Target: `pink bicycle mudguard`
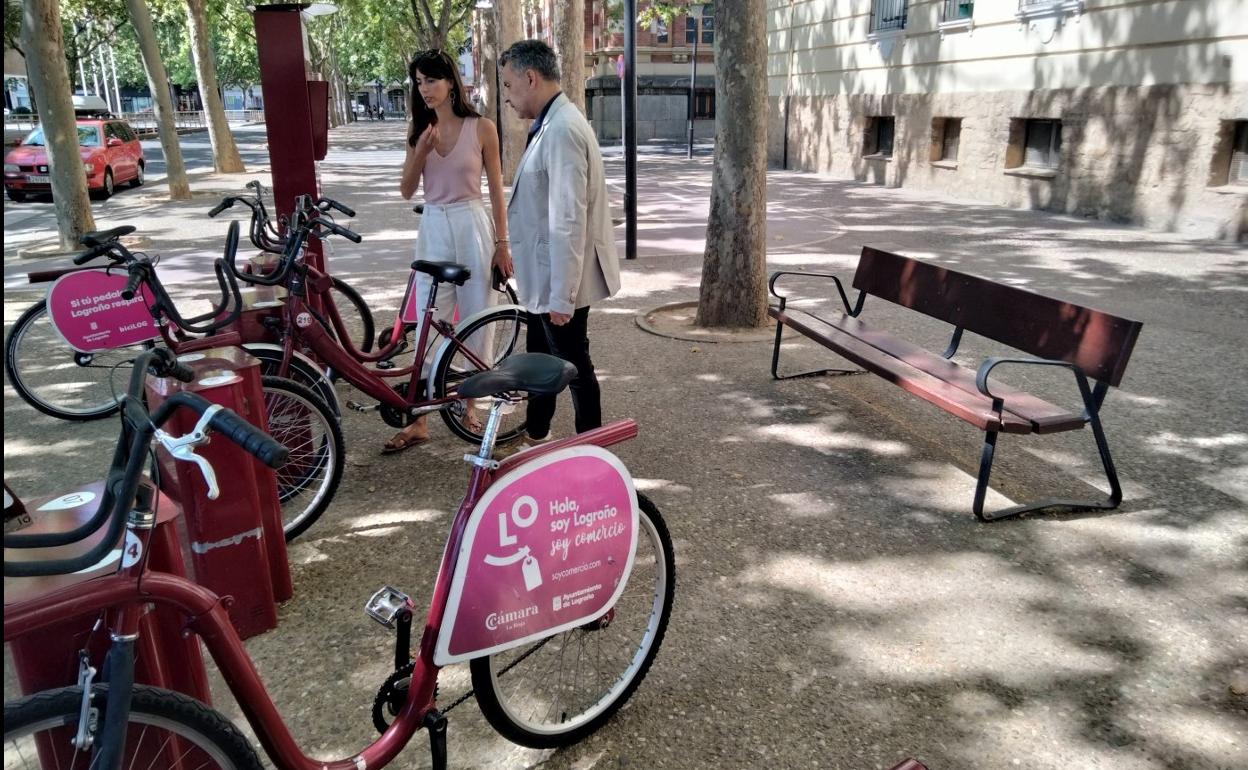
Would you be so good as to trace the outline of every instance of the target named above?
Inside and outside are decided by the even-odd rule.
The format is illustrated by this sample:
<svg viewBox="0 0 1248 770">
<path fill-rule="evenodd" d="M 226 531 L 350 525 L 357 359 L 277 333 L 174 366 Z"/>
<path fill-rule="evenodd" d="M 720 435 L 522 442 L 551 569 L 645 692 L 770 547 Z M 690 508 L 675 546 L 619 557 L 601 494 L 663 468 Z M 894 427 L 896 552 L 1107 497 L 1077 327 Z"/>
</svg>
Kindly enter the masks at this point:
<svg viewBox="0 0 1248 770">
<path fill-rule="evenodd" d="M 638 512 L 636 492 L 629 472 L 613 454 L 599 447 L 579 445 L 543 455 L 501 476 L 488 488 L 469 516 L 451 584 L 447 607 L 435 649 L 434 662 L 440 666 L 489 655 L 574 628 L 600 617 L 616 603 L 631 573 L 638 535 Z"/>
</svg>

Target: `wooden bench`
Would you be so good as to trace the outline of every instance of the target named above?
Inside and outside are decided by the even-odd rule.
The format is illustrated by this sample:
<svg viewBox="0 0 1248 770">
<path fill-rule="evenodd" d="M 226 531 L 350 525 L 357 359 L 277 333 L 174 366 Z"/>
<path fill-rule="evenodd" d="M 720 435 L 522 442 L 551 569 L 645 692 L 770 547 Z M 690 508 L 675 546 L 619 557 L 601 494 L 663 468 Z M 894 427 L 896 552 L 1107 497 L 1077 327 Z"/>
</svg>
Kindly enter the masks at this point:
<svg viewBox="0 0 1248 770">
<path fill-rule="evenodd" d="M 852 305 L 839 277 L 824 273 L 774 272 L 768 288 L 777 299 L 767 313 L 778 322 L 772 359 L 772 377 L 783 379 L 847 371 L 826 369 L 781 376 L 778 367 L 783 328 L 790 327 L 848 360 L 979 428 L 986 433 L 973 504 L 975 515 L 986 521 L 1044 508 L 1113 509 L 1121 502 L 1121 489 L 1101 423 L 1100 410 L 1109 387 L 1118 386 L 1143 324 L 869 246 L 863 248 L 852 285 L 859 293 Z M 983 509 L 998 433 L 1047 434 L 1080 429 L 1090 424 L 1111 491 L 1107 501 L 1044 500 L 989 513 Z M 949 347 L 938 355 L 860 320 L 868 294 L 953 325 Z M 1004 364 L 1061 367 L 1071 370 L 1084 408 L 1076 413 L 1017 389 L 989 381 L 994 370 Z M 844 311 L 827 318 L 787 307 L 787 298 L 776 291 L 777 280 L 784 276 L 820 277 L 834 281 Z M 997 357 L 985 359 L 975 371 L 951 362 L 966 330 L 1027 353 L 1028 357 Z"/>
</svg>

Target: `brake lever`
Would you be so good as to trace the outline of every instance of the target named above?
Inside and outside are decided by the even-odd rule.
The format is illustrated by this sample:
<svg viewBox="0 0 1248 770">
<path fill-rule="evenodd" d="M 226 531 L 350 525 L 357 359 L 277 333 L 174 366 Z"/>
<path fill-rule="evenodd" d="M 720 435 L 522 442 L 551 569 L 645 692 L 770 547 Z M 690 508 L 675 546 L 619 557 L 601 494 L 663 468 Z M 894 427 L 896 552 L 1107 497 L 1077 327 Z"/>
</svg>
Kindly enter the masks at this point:
<svg viewBox="0 0 1248 770">
<path fill-rule="evenodd" d="M 205 411 L 190 433 L 180 437 L 175 437 L 158 428 L 155 432 L 155 438 L 175 460 L 195 463 L 201 472 L 208 488 L 207 498 L 215 501 L 219 496 L 219 488 L 215 471 L 208 461 L 194 452 L 195 447 L 209 442 L 208 427 L 214 415 L 225 407 L 218 404 L 212 404 Z"/>
</svg>

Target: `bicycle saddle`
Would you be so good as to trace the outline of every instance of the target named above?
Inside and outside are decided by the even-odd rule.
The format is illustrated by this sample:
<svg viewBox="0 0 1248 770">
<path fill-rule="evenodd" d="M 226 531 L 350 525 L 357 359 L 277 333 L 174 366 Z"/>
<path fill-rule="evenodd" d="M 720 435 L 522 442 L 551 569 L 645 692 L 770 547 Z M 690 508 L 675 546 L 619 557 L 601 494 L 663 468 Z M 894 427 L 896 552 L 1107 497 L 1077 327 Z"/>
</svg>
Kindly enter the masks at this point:
<svg viewBox="0 0 1248 770">
<path fill-rule="evenodd" d="M 576 367 L 571 363 L 551 355 L 540 353 L 518 353 L 507 357 L 493 369 L 475 374 L 464 380 L 458 388 L 457 395 L 462 398 L 479 398 L 512 391 L 523 391 L 540 395 L 553 395 L 562 391 L 577 375 Z"/>
<path fill-rule="evenodd" d="M 103 231 L 94 231 L 85 233 L 80 240 L 80 244 L 90 247 L 96 247 L 115 240 L 123 236 L 128 235 L 136 231 L 136 226 L 126 225 Z"/>
<path fill-rule="evenodd" d="M 459 264 L 451 262 L 440 262 L 421 260 L 416 260 L 411 265 L 411 269 L 431 275 L 437 281 L 446 282 L 461 286 L 471 277 L 471 271 Z"/>
</svg>

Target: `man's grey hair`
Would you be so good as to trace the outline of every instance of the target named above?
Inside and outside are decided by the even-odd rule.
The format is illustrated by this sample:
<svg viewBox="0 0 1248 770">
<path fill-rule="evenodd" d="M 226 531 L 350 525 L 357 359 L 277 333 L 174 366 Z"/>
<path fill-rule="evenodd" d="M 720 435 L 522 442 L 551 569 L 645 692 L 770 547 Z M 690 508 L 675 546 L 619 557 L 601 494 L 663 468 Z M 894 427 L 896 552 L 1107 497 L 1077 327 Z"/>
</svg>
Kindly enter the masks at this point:
<svg viewBox="0 0 1248 770">
<path fill-rule="evenodd" d="M 553 49 L 543 41 L 532 39 L 515 42 L 504 51 L 499 60 L 500 67 L 510 64 L 515 71 L 522 72 L 532 69 L 547 81 L 557 81 L 561 78 L 557 57 Z"/>
</svg>

